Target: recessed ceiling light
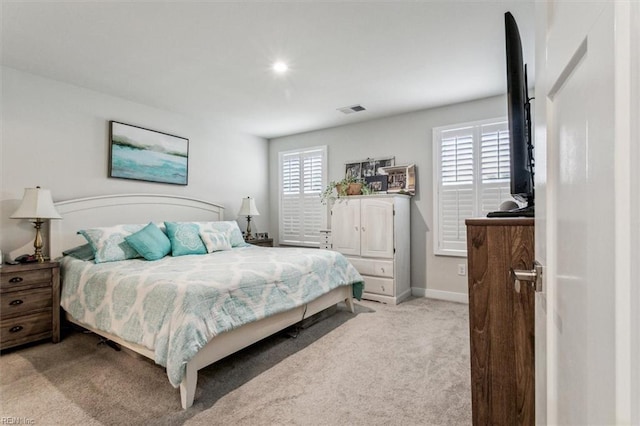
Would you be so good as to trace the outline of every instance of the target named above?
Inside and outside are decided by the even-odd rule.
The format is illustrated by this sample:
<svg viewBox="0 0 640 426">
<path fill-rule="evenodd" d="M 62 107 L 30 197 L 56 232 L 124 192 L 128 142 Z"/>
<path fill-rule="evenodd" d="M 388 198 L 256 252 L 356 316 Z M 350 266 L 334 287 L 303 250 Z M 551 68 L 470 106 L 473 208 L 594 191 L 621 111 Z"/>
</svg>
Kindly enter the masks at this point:
<svg viewBox="0 0 640 426">
<path fill-rule="evenodd" d="M 272 67 L 273 71 L 280 74 L 286 73 L 288 70 L 288 65 L 285 63 L 281 61 L 278 61 L 274 63 Z"/>
</svg>

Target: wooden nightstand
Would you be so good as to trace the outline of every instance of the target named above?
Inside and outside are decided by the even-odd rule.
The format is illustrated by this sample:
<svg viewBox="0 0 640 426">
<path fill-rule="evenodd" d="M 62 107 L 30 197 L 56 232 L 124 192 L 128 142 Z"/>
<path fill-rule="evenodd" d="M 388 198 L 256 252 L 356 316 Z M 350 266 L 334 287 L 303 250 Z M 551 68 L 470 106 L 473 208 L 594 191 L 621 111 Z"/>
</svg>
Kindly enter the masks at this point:
<svg viewBox="0 0 640 426">
<path fill-rule="evenodd" d="M 266 239 L 255 239 L 247 240 L 246 242 L 253 245 L 265 247 L 273 247 L 273 240 L 272 238 L 268 238 Z"/>
<path fill-rule="evenodd" d="M 16 265 L 4 265 L 0 270 L 0 350 L 39 340 L 49 338 L 56 344 L 60 339 L 60 285 L 59 262 L 45 262 Z"/>
</svg>

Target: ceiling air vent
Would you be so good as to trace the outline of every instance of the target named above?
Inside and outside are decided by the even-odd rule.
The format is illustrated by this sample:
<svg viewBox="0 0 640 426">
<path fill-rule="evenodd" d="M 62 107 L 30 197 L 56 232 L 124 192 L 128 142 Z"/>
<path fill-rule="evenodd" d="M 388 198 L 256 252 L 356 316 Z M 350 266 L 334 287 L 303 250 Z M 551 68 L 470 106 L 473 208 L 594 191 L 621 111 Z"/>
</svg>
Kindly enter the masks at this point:
<svg viewBox="0 0 640 426">
<path fill-rule="evenodd" d="M 367 109 L 361 105 L 357 104 L 359 105 L 355 105 L 339 108 L 337 110 L 345 114 L 349 114 L 364 111 Z"/>
</svg>

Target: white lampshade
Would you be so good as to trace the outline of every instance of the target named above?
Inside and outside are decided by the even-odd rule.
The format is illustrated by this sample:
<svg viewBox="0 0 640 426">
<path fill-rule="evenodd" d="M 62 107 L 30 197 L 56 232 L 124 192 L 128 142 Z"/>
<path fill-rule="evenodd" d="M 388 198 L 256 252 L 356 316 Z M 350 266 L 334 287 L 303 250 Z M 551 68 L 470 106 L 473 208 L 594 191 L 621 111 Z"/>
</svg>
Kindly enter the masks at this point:
<svg viewBox="0 0 640 426">
<path fill-rule="evenodd" d="M 238 216 L 256 216 L 260 215 L 260 214 L 256 207 L 254 199 L 250 197 L 245 197 L 247 198 L 243 198 L 241 207 Z"/>
<path fill-rule="evenodd" d="M 20 206 L 10 217 L 14 219 L 63 219 L 56 210 L 54 206 L 50 191 L 46 189 L 42 189 L 39 187 L 34 188 L 25 188 L 24 195 Z"/>
</svg>

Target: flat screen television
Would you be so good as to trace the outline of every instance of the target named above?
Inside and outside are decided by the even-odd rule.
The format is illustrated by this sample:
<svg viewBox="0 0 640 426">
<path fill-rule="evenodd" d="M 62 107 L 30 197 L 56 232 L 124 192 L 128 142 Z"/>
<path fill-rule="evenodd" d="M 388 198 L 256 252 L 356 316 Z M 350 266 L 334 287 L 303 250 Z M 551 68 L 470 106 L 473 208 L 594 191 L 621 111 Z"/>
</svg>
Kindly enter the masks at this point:
<svg viewBox="0 0 640 426">
<path fill-rule="evenodd" d="M 510 12 L 505 12 L 505 19 L 506 63 L 507 87 L 507 106 L 509 126 L 510 158 L 510 187 L 511 195 L 517 200 L 525 204 L 524 207 L 488 213 L 489 217 L 504 216 L 534 216 L 534 169 L 533 146 L 531 138 L 531 119 L 530 100 L 528 92 L 527 70 L 523 60 L 521 40 L 518 27 L 514 18 Z"/>
</svg>

